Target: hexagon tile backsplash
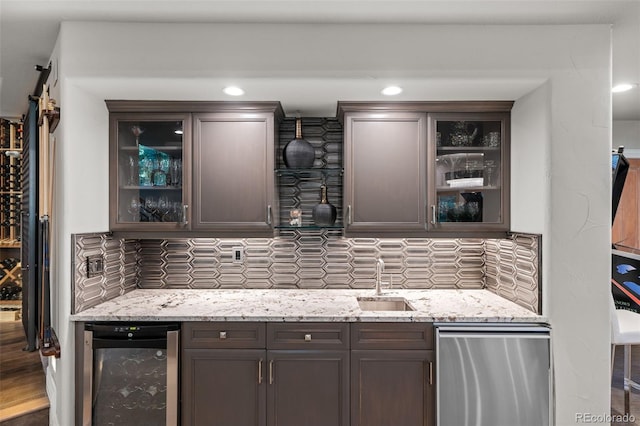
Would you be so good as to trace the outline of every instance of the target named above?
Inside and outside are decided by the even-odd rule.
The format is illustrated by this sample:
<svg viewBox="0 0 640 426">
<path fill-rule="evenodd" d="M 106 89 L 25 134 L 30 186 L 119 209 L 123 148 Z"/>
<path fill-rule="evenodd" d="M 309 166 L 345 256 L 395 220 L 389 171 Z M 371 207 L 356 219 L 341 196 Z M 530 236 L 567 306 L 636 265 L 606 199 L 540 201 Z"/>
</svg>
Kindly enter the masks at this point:
<svg viewBox="0 0 640 426">
<path fill-rule="evenodd" d="M 392 281 L 394 287 L 409 289 L 416 288 L 486 288 L 536 313 L 540 313 L 539 274 L 540 268 L 539 235 L 515 234 L 511 238 L 496 240 L 474 239 L 426 239 L 346 238 L 327 235 L 325 231 L 281 232 L 278 238 L 251 239 L 205 239 L 127 240 L 114 238 L 106 234 L 73 235 L 75 291 L 73 312 L 79 312 L 136 288 L 305 288 L 350 289 L 373 288 L 375 279 L 375 260 L 380 256 L 385 262 L 384 281 Z M 86 256 L 101 255 L 105 258 L 105 275 L 86 278 Z M 234 247 L 243 247 L 244 262 L 233 263 L 232 252 Z"/>
</svg>

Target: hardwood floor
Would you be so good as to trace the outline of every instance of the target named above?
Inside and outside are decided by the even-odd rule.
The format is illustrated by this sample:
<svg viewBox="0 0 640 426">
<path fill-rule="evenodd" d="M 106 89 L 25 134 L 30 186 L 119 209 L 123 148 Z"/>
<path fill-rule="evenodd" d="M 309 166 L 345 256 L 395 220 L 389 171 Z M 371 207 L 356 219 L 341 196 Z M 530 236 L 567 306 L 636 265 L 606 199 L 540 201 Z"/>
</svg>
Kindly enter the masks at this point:
<svg viewBox="0 0 640 426">
<path fill-rule="evenodd" d="M 23 415 L 4 421 L 0 422 L 0 426 L 47 426 L 49 423 L 49 409 L 45 408 L 40 410 Z"/>
<path fill-rule="evenodd" d="M 49 406 L 45 388 L 45 374 L 38 352 L 23 352 L 26 342 L 21 321 L 10 321 L 8 322 L 0 322 L 0 422 L 31 412 L 41 410 Z"/>
</svg>

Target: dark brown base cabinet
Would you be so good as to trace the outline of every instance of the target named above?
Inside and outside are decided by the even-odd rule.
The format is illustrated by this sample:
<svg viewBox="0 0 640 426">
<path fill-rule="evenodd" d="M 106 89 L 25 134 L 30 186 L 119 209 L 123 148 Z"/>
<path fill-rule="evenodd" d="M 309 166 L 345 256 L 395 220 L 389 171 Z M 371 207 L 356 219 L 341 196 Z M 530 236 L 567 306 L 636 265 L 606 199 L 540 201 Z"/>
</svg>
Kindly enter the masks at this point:
<svg viewBox="0 0 640 426">
<path fill-rule="evenodd" d="M 349 426 L 349 355 L 348 351 L 330 351 L 298 350 L 296 351 L 268 351 L 270 376 L 267 391 L 267 426 L 325 426 L 330 425 Z"/>
<path fill-rule="evenodd" d="M 432 426 L 435 422 L 434 342 L 433 327 L 431 323 L 353 323 L 351 329 L 351 426 Z"/>
<path fill-rule="evenodd" d="M 229 426 L 233 425 L 262 426 L 266 425 L 266 401 L 264 396 L 265 386 L 260 380 L 260 366 L 265 358 L 265 350 L 239 349 L 184 349 L 182 361 L 182 424 L 198 426 Z"/>
<path fill-rule="evenodd" d="M 253 323 L 184 323 L 183 328 L 182 384 L 182 425 L 230 426 L 241 425 L 276 426 L 349 426 L 349 324 L 316 323 L 276 324 Z"/>
<path fill-rule="evenodd" d="M 433 329 L 431 323 L 221 323 L 194 322 L 182 324 L 182 369 L 181 390 L 182 426 L 234 426 L 433 426 L 435 421 Z"/>
<path fill-rule="evenodd" d="M 351 393 L 352 391 L 351 426 L 389 426 L 393 425 L 414 426 L 433 426 L 434 411 L 431 402 L 433 395 L 432 364 L 434 360 L 434 351 L 410 350 L 353 350 L 351 356 L 352 364 Z"/>
</svg>

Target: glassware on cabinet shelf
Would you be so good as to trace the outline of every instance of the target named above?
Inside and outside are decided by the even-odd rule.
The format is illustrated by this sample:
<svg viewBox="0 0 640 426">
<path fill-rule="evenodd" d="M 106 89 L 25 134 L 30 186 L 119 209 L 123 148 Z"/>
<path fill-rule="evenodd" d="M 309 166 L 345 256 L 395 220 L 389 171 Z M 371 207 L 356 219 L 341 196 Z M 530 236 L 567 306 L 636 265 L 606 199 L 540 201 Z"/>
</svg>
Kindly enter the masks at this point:
<svg viewBox="0 0 640 426">
<path fill-rule="evenodd" d="M 157 209 L 158 214 L 157 215 L 160 221 L 165 222 L 171 222 L 169 214 L 171 209 L 169 201 L 167 196 L 160 196 L 158 200 Z"/>
<path fill-rule="evenodd" d="M 437 122 L 435 135 L 437 150 L 444 150 L 461 151 L 494 149 L 499 148 L 501 144 L 501 122 L 490 120 L 458 121 L 446 121 L 442 120 Z"/>
<path fill-rule="evenodd" d="M 148 158 L 142 158 L 139 162 L 139 185 L 143 187 L 146 186 L 152 186 L 153 182 L 152 180 L 153 166 L 153 161 Z"/>
<path fill-rule="evenodd" d="M 302 210 L 300 209 L 293 209 L 291 210 L 290 211 L 290 215 L 289 226 L 294 227 L 301 227 L 302 225 Z"/>
<path fill-rule="evenodd" d="M 153 169 L 151 174 L 152 178 L 152 186 L 156 186 L 161 187 L 167 186 L 167 173 L 164 168 L 164 159 L 160 159 L 156 158 L 153 162 Z"/>
<path fill-rule="evenodd" d="M 140 220 L 140 207 L 141 207 L 139 199 L 137 195 L 132 197 L 130 201 L 128 211 L 131 215 L 131 218 L 132 222 L 139 222 Z"/>
<path fill-rule="evenodd" d="M 482 140 L 483 146 L 489 147 L 492 148 L 496 148 L 500 146 L 500 142 L 501 136 L 500 132 L 496 131 L 492 131 L 484 135 Z"/>
<path fill-rule="evenodd" d="M 132 126 L 131 127 L 131 131 L 135 138 L 135 142 L 136 146 L 139 146 L 139 139 L 141 134 L 144 133 L 145 130 L 141 127 L 138 125 L 134 125 Z"/>
<path fill-rule="evenodd" d="M 140 183 L 138 171 L 138 160 L 131 155 L 128 158 L 129 171 L 128 180 L 128 186 L 136 186 Z"/>
<path fill-rule="evenodd" d="M 177 158 L 173 158 L 170 160 L 169 171 L 170 182 L 172 186 L 180 186 L 182 183 L 182 163 L 181 159 Z"/>
<path fill-rule="evenodd" d="M 171 215 L 172 222 L 183 222 L 183 207 L 182 203 L 178 202 L 173 202 L 172 204 Z"/>
<path fill-rule="evenodd" d="M 463 192 L 456 195 L 440 195 L 438 198 L 438 222 L 482 222 L 483 208 L 483 196 L 482 192 Z"/>
<path fill-rule="evenodd" d="M 490 187 L 494 187 L 498 186 L 499 178 L 498 163 L 494 160 L 485 160 L 484 165 L 484 178 L 485 186 Z"/>
<path fill-rule="evenodd" d="M 439 178 L 438 186 L 449 188 L 470 188 L 483 186 L 484 153 L 457 153 L 441 155 L 437 156 L 437 171 Z"/>
</svg>

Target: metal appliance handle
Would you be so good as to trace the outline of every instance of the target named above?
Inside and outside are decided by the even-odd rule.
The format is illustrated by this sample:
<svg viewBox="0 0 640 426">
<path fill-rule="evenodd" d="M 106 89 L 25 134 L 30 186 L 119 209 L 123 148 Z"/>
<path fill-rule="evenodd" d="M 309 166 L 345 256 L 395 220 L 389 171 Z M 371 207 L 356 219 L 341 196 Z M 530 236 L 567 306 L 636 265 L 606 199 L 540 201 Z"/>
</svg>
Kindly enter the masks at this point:
<svg viewBox="0 0 640 426">
<path fill-rule="evenodd" d="M 509 325 L 501 326 L 480 326 L 466 325 L 456 326 L 435 324 L 436 331 L 441 335 L 449 333 L 454 333 L 457 335 L 470 332 L 483 334 L 488 333 L 546 333 L 550 333 L 550 328 L 537 325 L 521 325 L 507 326 Z"/>
<path fill-rule="evenodd" d="M 166 413 L 166 426 L 178 426 L 178 404 L 179 402 L 178 395 L 179 356 L 179 330 L 173 330 L 167 332 L 166 346 L 167 350 L 167 390 Z"/>
<path fill-rule="evenodd" d="M 82 413 L 82 426 L 91 426 L 92 422 L 92 406 L 93 384 L 92 379 L 93 371 L 93 351 L 92 344 L 93 332 L 85 330 L 84 333 L 84 341 L 83 368 L 82 372 L 83 378 Z"/>
<path fill-rule="evenodd" d="M 115 339 L 103 339 L 93 337 L 93 349 L 110 348 L 154 348 L 163 349 L 167 348 L 167 342 L 166 338 L 158 339 L 139 339 L 135 340 Z"/>
<path fill-rule="evenodd" d="M 467 333 L 463 332 L 439 333 L 438 337 L 442 339 L 443 338 L 478 338 L 478 339 L 494 337 L 519 339 L 523 338 L 530 339 L 545 339 L 549 340 L 550 338 L 549 334 L 537 333 L 518 333 L 510 332 L 504 331 L 506 332 L 469 332 Z"/>
</svg>

